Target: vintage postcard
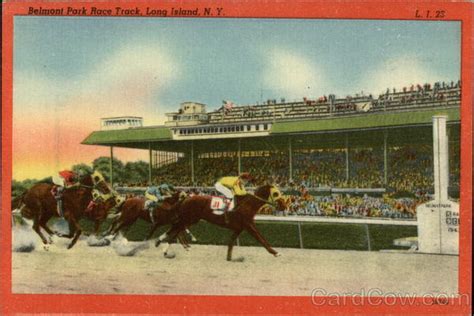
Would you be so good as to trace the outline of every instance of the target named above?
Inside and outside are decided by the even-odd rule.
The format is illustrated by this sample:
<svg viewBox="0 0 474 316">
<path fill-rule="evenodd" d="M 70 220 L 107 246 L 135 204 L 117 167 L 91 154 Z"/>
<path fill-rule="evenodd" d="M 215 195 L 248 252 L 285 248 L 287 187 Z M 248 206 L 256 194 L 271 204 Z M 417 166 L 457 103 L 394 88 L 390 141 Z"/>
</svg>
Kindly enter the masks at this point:
<svg viewBox="0 0 474 316">
<path fill-rule="evenodd" d="M 2 141 L 1 284 L 0 314 L 206 314 L 431 313 L 470 314 L 472 306 L 471 276 L 472 232 L 472 4 L 468 2 L 321 2 L 259 1 L 252 2 L 198 1 L 115 1 L 105 2 L 3 1 Z"/>
</svg>

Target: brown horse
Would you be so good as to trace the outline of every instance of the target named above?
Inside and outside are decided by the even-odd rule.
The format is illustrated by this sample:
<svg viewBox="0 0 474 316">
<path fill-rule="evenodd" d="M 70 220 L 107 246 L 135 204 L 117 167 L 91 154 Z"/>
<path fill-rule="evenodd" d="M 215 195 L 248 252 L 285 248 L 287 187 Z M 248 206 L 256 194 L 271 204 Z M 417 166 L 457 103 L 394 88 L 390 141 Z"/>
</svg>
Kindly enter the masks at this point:
<svg viewBox="0 0 474 316">
<path fill-rule="evenodd" d="M 267 251 L 275 256 L 280 255 L 270 245 L 257 229 L 255 224 L 254 217 L 260 208 L 267 204 L 274 206 L 280 211 L 286 210 L 287 206 L 285 200 L 280 192 L 275 186 L 269 185 L 265 185 L 256 189 L 254 195 L 248 194 L 242 198 L 233 211 L 227 213 L 227 219 L 225 214 L 219 215 L 215 214 L 211 208 L 211 196 L 194 196 L 188 198 L 178 205 L 179 221 L 172 225 L 168 232 L 159 237 L 155 245 L 158 247 L 162 241 L 167 242 L 174 239 L 177 235 L 187 227 L 197 223 L 202 219 L 219 226 L 229 229 L 233 232 L 228 244 L 227 260 L 232 261 L 232 250 L 236 240 L 244 229 L 268 250 Z M 166 246 L 165 255 L 166 256 L 167 247 Z"/>
<path fill-rule="evenodd" d="M 149 211 L 145 209 L 145 197 L 134 197 L 126 200 L 119 208 L 120 215 L 112 223 L 105 235 L 117 235 L 122 230 L 127 230 L 140 218 L 152 224 Z M 155 208 L 154 213 L 154 222 L 149 233 L 146 238 L 146 240 L 150 239 L 158 227 L 168 224 L 171 224 L 177 218 L 177 214 L 171 209 L 174 204 L 187 196 L 183 191 L 177 191 L 170 197 L 166 198 L 160 206 Z"/>
<path fill-rule="evenodd" d="M 39 235 L 45 246 L 52 242 L 50 237 L 54 234 L 63 237 L 72 238 L 72 242 L 68 245 L 68 249 L 72 248 L 80 236 L 82 232 L 79 222 L 92 198 L 92 190 L 95 186 L 100 190 L 105 193 L 109 191 L 104 182 L 95 183 L 92 175 L 84 175 L 79 182 L 79 186 L 66 189 L 63 194 L 63 201 L 64 217 L 68 223 L 69 227 L 69 235 L 64 235 L 54 232 L 48 227 L 47 222 L 53 217 L 59 217 L 57 210 L 57 203 L 51 191 L 54 185 L 50 183 L 38 183 L 34 185 L 18 199 L 19 205 L 19 211 L 23 217 L 28 219 L 33 220 L 33 229 Z M 94 220 L 101 221 L 107 217 L 99 211 L 93 211 L 87 216 L 94 216 Z M 41 231 L 42 227 L 49 235 L 47 239 Z M 104 207 L 99 209 L 105 210 Z"/>
</svg>

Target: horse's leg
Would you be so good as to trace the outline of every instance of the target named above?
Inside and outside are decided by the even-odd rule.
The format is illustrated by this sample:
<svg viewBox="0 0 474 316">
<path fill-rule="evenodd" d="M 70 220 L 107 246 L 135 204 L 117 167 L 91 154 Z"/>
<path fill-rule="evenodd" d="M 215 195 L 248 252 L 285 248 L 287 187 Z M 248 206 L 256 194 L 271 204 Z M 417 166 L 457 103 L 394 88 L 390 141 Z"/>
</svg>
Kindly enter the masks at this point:
<svg viewBox="0 0 474 316">
<path fill-rule="evenodd" d="M 242 229 L 239 230 L 234 232 L 230 238 L 229 240 L 228 247 L 227 257 L 227 261 L 231 261 L 232 259 L 232 253 L 235 242 L 238 237 L 242 231 Z"/>
<path fill-rule="evenodd" d="M 248 232 L 259 242 L 265 247 L 267 251 L 275 256 L 279 256 L 278 252 L 273 249 L 267 241 L 259 232 L 256 227 L 254 223 L 250 223 L 245 227 Z"/>
<path fill-rule="evenodd" d="M 94 225 L 94 233 L 97 238 L 99 235 L 99 230 L 101 225 L 103 221 L 104 220 L 98 219 L 96 219 Z"/>
<path fill-rule="evenodd" d="M 49 218 L 44 216 L 41 216 L 38 222 L 39 222 L 39 226 L 45 230 L 48 234 L 49 235 L 47 239 L 48 239 L 48 243 L 53 243 L 51 237 L 54 233 L 47 225 Z"/>
<path fill-rule="evenodd" d="M 106 236 L 111 235 L 116 226 L 120 219 L 121 218 L 117 218 L 113 220 L 109 227 L 109 228 L 101 235 L 105 237 Z"/>
<path fill-rule="evenodd" d="M 170 229 L 159 237 L 155 244 L 156 247 L 158 247 L 162 241 L 164 244 L 163 250 L 163 254 L 166 258 L 170 259 L 175 257 L 175 255 L 170 255 L 169 253 L 170 243 L 177 238 L 180 233 L 185 229 L 185 226 L 180 225 L 180 226 L 170 228 Z"/>
<path fill-rule="evenodd" d="M 38 217 L 34 217 L 33 222 L 33 227 L 32 227 L 34 231 L 38 234 L 42 241 L 45 246 L 48 245 L 48 241 L 45 237 L 41 231 L 40 222 L 39 218 Z"/>
<path fill-rule="evenodd" d="M 70 216 L 69 220 L 71 225 L 73 225 L 75 228 L 75 233 L 73 238 L 71 242 L 68 246 L 67 249 L 71 249 L 75 244 L 80 236 L 82 232 L 82 230 L 74 216 Z"/>
<path fill-rule="evenodd" d="M 184 232 L 180 232 L 177 237 L 177 239 L 183 247 L 184 249 L 188 251 L 190 247 L 189 243 Z"/>
<path fill-rule="evenodd" d="M 185 229 L 185 227 L 178 226 L 176 227 L 172 227 L 166 232 L 161 235 L 157 240 L 155 244 L 156 247 L 158 247 L 163 241 L 168 243 L 176 238 L 181 231 Z"/>
<path fill-rule="evenodd" d="M 195 236 L 193 235 L 189 229 L 186 229 L 186 233 L 189 234 L 187 235 L 191 237 L 191 241 L 193 242 L 197 242 L 197 240 Z"/>
</svg>

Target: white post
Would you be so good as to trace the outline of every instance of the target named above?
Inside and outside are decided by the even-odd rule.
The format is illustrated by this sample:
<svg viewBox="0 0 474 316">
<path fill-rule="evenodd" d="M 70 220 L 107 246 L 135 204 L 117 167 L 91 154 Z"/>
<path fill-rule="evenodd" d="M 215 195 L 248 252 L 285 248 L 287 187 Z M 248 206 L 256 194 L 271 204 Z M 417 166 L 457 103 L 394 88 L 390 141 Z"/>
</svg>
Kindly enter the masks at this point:
<svg viewBox="0 0 474 316">
<path fill-rule="evenodd" d="M 435 200 L 444 201 L 448 199 L 449 166 L 448 163 L 448 138 L 446 128 L 446 116 L 433 116 L 433 151 L 434 157 L 433 161 L 434 165 L 434 185 Z"/>
<path fill-rule="evenodd" d="M 350 181 L 349 180 L 349 138 L 347 133 L 345 136 L 345 166 L 346 178 L 346 182 Z"/>
<path fill-rule="evenodd" d="M 289 140 L 289 145 L 288 149 L 289 159 L 289 180 L 292 181 L 293 181 L 293 173 L 292 152 L 292 140 L 290 135 Z"/>
<path fill-rule="evenodd" d="M 434 199 L 417 207 L 418 237 L 418 251 L 425 253 L 454 254 L 459 254 L 459 204 L 448 200 L 449 171 L 448 156 L 448 137 L 446 131 L 447 116 L 433 116 L 433 148 L 434 182 Z"/>
<path fill-rule="evenodd" d="M 239 138 L 238 141 L 238 174 L 240 175 L 242 173 L 241 168 L 241 138 Z"/>
</svg>

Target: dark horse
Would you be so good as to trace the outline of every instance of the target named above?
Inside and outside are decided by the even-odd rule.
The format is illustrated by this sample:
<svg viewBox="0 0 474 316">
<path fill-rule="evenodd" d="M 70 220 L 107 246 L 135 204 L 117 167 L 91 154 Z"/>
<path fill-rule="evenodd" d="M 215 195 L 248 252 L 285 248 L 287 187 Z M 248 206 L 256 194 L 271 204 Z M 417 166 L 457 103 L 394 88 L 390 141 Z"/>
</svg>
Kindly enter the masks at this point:
<svg viewBox="0 0 474 316">
<path fill-rule="evenodd" d="M 105 193 L 109 192 L 105 182 L 101 181 L 96 183 L 94 179 L 95 174 L 81 177 L 79 186 L 66 189 L 63 194 L 63 201 L 64 217 L 68 223 L 69 227 L 69 235 L 64 235 L 54 232 L 47 226 L 47 222 L 53 217 L 59 217 L 57 210 L 57 203 L 51 191 L 54 185 L 50 183 L 38 183 L 34 185 L 17 200 L 19 211 L 23 217 L 28 219 L 33 220 L 33 229 L 41 238 L 45 246 L 52 242 L 50 237 L 54 234 L 68 238 L 72 238 L 72 242 L 68 245 L 68 249 L 72 248 L 77 241 L 82 232 L 82 230 L 79 224 L 79 219 L 83 216 L 88 205 L 92 199 L 92 189 L 96 188 Z M 99 222 L 96 227 L 107 217 L 107 212 L 106 208 L 102 206 L 86 214 L 94 219 Z M 41 227 L 49 234 L 48 239 L 42 234 Z"/>
<path fill-rule="evenodd" d="M 228 212 L 226 220 L 225 214 L 219 215 L 215 214 L 211 208 L 211 196 L 196 196 L 190 197 L 179 204 L 178 208 L 179 219 L 177 223 L 173 224 L 169 231 L 158 239 L 155 245 L 157 246 L 163 241 L 167 242 L 174 239 L 177 235 L 187 227 L 197 223 L 202 219 L 219 226 L 229 229 L 233 232 L 228 244 L 227 261 L 232 260 L 232 250 L 236 240 L 244 229 L 268 250 L 267 251 L 275 256 L 280 255 L 270 245 L 257 229 L 255 224 L 254 217 L 260 208 L 267 204 L 274 206 L 280 211 L 286 210 L 287 206 L 285 200 L 280 192 L 275 186 L 269 185 L 265 185 L 256 189 L 254 195 L 248 194 L 241 198 L 234 211 Z"/>
<path fill-rule="evenodd" d="M 124 229 L 127 230 L 140 218 L 150 223 L 151 223 L 150 212 L 145 209 L 145 197 L 133 197 L 126 200 L 119 208 L 120 215 L 112 223 L 105 235 L 116 235 L 120 231 Z M 173 220 L 177 219 L 177 215 L 175 211 L 171 209 L 174 204 L 187 196 L 183 191 L 177 191 L 172 196 L 165 199 L 161 205 L 155 208 L 154 213 L 154 224 L 146 238 L 146 240 L 150 239 L 158 227 L 168 224 L 172 224 Z"/>
</svg>

